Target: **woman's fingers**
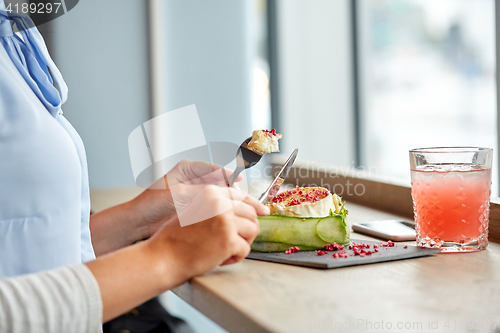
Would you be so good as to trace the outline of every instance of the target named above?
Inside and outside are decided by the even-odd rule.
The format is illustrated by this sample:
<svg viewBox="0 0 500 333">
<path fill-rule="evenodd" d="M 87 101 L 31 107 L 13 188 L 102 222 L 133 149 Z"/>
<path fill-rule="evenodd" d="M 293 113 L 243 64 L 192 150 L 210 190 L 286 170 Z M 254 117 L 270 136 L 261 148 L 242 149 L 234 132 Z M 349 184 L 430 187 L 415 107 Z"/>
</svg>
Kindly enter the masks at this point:
<svg viewBox="0 0 500 333">
<path fill-rule="evenodd" d="M 234 171 L 230 169 L 223 167 L 225 168 L 215 165 L 213 165 L 213 172 L 210 173 L 202 176 L 199 178 L 200 182 L 205 183 L 226 183 L 226 181 L 230 179 Z M 235 183 L 239 182 L 243 180 L 243 175 L 241 174 L 236 178 Z"/>
<path fill-rule="evenodd" d="M 258 216 L 266 216 L 270 214 L 270 212 L 269 207 L 266 206 L 261 203 L 255 198 L 247 194 L 246 195 L 243 199 L 242 197 L 242 202 L 247 204 L 254 208 L 255 211 Z M 240 196 L 236 196 L 241 199 L 241 194 Z M 239 192 L 244 193 L 246 192 L 239 191 Z"/>
<path fill-rule="evenodd" d="M 237 216 L 233 217 L 234 221 L 233 222 L 236 226 L 238 235 L 242 238 L 248 243 L 252 243 L 256 236 L 258 235 L 259 229 L 258 221 L 255 218 L 255 221 L 249 220 L 249 219 Z"/>
<path fill-rule="evenodd" d="M 195 183 L 216 183 L 223 182 L 231 176 L 234 171 L 226 168 L 210 163 L 199 161 L 193 161 L 183 160 L 178 165 L 184 177 L 180 178 L 185 178 L 184 180 L 178 179 L 180 182 L 185 181 L 186 182 L 191 181 Z M 236 182 L 242 181 L 243 177 L 241 174 L 237 177 Z"/>
<path fill-rule="evenodd" d="M 239 217 L 247 219 L 255 223 L 258 223 L 256 211 L 254 207 L 250 205 L 243 201 L 244 202 L 238 202 L 234 207 L 234 213 Z"/>
<path fill-rule="evenodd" d="M 242 260 L 235 256 L 232 257 L 223 262 L 220 266 L 222 266 L 234 264 Z"/>
<path fill-rule="evenodd" d="M 250 252 L 250 244 L 243 239 L 244 238 L 238 237 L 237 238 L 234 242 L 234 247 L 232 256 L 222 263 L 221 266 L 233 264 L 239 262 L 244 259 L 246 258 L 246 257 Z"/>
</svg>

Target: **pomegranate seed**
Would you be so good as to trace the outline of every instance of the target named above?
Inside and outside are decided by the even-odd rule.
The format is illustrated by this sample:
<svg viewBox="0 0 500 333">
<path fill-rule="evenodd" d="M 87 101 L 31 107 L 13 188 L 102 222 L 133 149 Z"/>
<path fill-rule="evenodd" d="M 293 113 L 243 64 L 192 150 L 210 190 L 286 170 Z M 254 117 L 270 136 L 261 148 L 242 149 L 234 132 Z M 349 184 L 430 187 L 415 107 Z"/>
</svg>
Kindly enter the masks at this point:
<svg viewBox="0 0 500 333">
<path fill-rule="evenodd" d="M 263 130 L 263 132 L 264 132 L 269 136 L 274 136 L 276 135 L 276 131 L 274 128 L 271 130 Z"/>
<path fill-rule="evenodd" d="M 297 246 L 293 246 L 295 247 L 290 247 L 289 249 L 285 251 L 285 254 L 289 254 L 296 253 L 300 251 L 300 248 Z"/>
</svg>

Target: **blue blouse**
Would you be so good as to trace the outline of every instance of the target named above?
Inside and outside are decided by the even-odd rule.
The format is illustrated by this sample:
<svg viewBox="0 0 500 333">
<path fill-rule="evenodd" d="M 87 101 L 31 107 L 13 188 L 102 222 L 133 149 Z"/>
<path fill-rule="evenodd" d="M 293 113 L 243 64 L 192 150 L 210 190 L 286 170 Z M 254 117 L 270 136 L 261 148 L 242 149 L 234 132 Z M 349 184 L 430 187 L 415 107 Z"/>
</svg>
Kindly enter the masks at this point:
<svg viewBox="0 0 500 333">
<path fill-rule="evenodd" d="M 77 132 L 62 115 L 61 106 L 66 99 L 67 89 L 62 77 L 50 58 L 42 38 L 35 27 L 22 31 L 21 38 L 12 33 L 11 21 L 19 25 L 28 23 L 21 18 L 9 18 L 3 10 L 3 1 L 0 2 L 0 278 L 45 270 L 70 264 L 89 261 L 95 258 L 91 242 L 89 226 L 90 203 L 87 164 L 83 143 Z M 58 90 L 53 86 L 53 79 L 57 84 Z"/>
</svg>

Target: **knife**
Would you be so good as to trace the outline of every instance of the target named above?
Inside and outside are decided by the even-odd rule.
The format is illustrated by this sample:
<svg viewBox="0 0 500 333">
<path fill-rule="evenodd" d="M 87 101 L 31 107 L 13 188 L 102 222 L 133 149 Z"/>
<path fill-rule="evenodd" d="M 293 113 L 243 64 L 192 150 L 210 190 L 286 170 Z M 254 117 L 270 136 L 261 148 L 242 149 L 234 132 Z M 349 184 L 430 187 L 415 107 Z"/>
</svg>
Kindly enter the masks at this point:
<svg viewBox="0 0 500 333">
<path fill-rule="evenodd" d="M 295 149 L 286 161 L 285 163 L 276 177 L 265 192 L 259 197 L 259 201 L 263 204 L 269 203 L 274 197 L 278 192 L 281 186 L 284 182 L 295 160 L 298 153 L 298 149 Z"/>
</svg>

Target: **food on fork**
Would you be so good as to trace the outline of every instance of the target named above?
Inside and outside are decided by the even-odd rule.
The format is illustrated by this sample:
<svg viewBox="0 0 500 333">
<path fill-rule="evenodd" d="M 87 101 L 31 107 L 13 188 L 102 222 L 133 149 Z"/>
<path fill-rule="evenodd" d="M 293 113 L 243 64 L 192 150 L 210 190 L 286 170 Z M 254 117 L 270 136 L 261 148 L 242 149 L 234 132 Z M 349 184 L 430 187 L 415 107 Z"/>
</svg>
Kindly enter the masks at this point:
<svg viewBox="0 0 500 333">
<path fill-rule="evenodd" d="M 252 246 L 252 250 L 262 252 L 269 252 L 284 251 L 297 245 L 301 250 L 308 250 L 323 249 L 325 245 L 336 243 L 340 245 L 350 244 L 350 230 L 345 220 L 348 213 L 340 197 L 321 187 L 296 187 L 295 189 L 282 192 L 276 195 L 268 205 L 271 211 L 271 215 L 259 218 L 260 231 Z"/>
<path fill-rule="evenodd" d="M 270 130 L 254 130 L 252 134 L 252 138 L 251 139 L 247 146 L 247 148 L 251 150 L 260 155 L 267 154 L 265 153 L 279 152 L 279 145 L 278 141 L 283 135 L 276 133 L 275 129 Z"/>
</svg>

